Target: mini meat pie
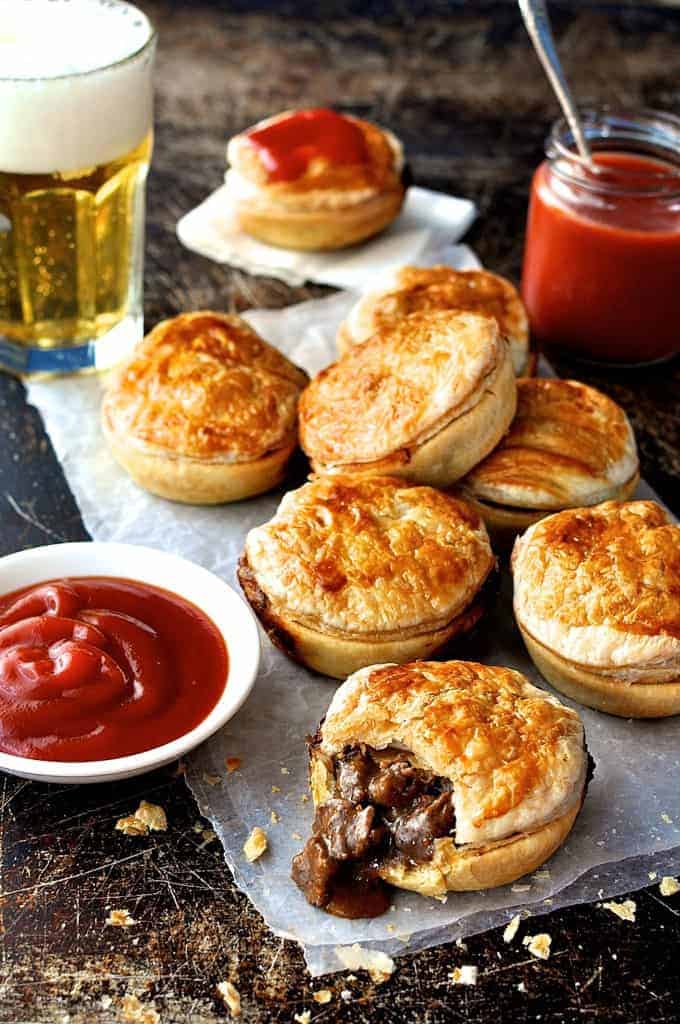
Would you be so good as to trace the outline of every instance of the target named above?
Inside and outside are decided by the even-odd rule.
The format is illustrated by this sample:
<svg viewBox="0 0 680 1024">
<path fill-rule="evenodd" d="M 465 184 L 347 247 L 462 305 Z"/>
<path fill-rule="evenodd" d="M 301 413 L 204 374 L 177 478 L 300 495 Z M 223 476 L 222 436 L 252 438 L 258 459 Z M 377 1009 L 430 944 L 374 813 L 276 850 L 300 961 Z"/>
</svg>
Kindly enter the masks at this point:
<svg viewBox="0 0 680 1024">
<path fill-rule="evenodd" d="M 440 311 L 474 312 L 496 317 L 501 332 L 508 340 L 515 374 L 519 376 L 530 371 L 529 332 L 528 317 L 522 301 L 515 287 L 503 277 L 483 270 L 457 270 L 445 264 L 425 268 L 406 266 L 401 268 L 385 281 L 380 289 L 367 292 L 350 312 L 338 330 L 337 343 L 341 354 L 369 339 L 377 330 L 413 313 Z"/>
<path fill-rule="evenodd" d="M 381 658 L 401 662 L 431 654 L 455 636 L 470 630 L 483 613 L 489 589 L 483 586 L 496 566 L 482 519 L 463 502 L 427 487 L 410 486 L 394 478 L 321 477 L 285 495 L 273 520 L 249 531 L 238 574 L 243 591 L 273 642 L 288 655 L 320 673 L 340 678 Z"/>
<path fill-rule="evenodd" d="M 139 485 L 160 496 L 192 504 L 212 504 L 234 501 L 271 489 L 282 479 L 288 461 L 297 444 L 297 402 L 308 376 L 262 339 L 240 317 L 210 312 L 184 314 L 158 324 L 143 340 L 127 362 L 115 371 L 102 403 L 103 430 L 114 457 Z"/>
<path fill-rule="evenodd" d="M 261 122 L 229 140 L 227 158 L 231 166 L 226 175 L 227 191 L 240 226 L 244 231 L 269 244 L 297 250 L 331 250 L 354 244 L 379 232 L 395 219 L 400 211 L 405 195 L 402 147 L 391 133 L 371 123 L 327 109 L 289 110 Z"/>
<path fill-rule="evenodd" d="M 555 379 L 524 379 L 518 381 L 517 412 L 509 430 L 498 446 L 459 483 L 460 493 L 479 510 L 496 541 L 506 542 L 548 513 L 568 507 L 588 506 L 610 499 L 623 500 L 632 496 L 639 481 L 639 465 L 634 435 L 625 413 L 616 403 L 595 389 L 579 382 Z"/>
<path fill-rule="evenodd" d="M 510 425 L 516 408 L 516 385 L 508 346 L 493 318 L 472 313 L 437 312 L 414 314 L 379 330 L 369 341 L 355 347 L 316 377 L 302 395 L 300 406 L 300 441 L 317 473 L 395 474 L 422 483 L 445 488 L 460 478 L 494 448 Z"/>
<path fill-rule="evenodd" d="M 587 759 L 580 716 L 511 669 L 456 661 L 371 666 L 354 673 L 337 691 L 310 747 L 310 783 L 316 810 L 312 836 L 293 861 L 292 877 L 312 904 L 343 917 L 374 916 L 386 909 L 390 897 L 384 883 L 430 896 L 502 886 L 539 867 L 564 842 L 580 810 L 586 789 Z"/>
<path fill-rule="evenodd" d="M 622 717 L 662 717 L 680 713 L 680 526 L 671 523 L 663 509 L 651 501 L 622 503 L 608 502 L 594 507 L 563 511 L 538 522 L 516 541 L 512 559 L 515 616 L 529 652 L 541 674 L 558 689 L 583 704 Z"/>
</svg>

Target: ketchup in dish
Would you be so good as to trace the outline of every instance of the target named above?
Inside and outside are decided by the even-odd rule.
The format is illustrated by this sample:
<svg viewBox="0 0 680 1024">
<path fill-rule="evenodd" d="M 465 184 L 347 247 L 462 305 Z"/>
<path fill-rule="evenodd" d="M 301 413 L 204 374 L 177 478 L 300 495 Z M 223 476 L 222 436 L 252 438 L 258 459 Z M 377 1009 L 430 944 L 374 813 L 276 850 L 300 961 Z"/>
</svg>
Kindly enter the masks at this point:
<svg viewBox="0 0 680 1024">
<path fill-rule="evenodd" d="M 54 761 L 89 761 L 115 758 L 151 749 L 184 735 L 208 716 L 224 690 L 228 667 L 227 649 L 217 627 L 204 613 L 181 597 L 143 582 L 107 577 L 79 577 L 51 581 L 19 590 L 0 598 L 0 750 L 8 754 Z"/>
<path fill-rule="evenodd" d="M 249 141 L 258 148 L 270 182 L 291 181 L 303 176 L 312 161 L 319 158 L 333 164 L 357 165 L 368 162 L 369 155 L 363 132 L 354 121 L 326 108 L 320 108 L 294 112 L 261 128 L 255 128 L 247 133 Z"/>
</svg>

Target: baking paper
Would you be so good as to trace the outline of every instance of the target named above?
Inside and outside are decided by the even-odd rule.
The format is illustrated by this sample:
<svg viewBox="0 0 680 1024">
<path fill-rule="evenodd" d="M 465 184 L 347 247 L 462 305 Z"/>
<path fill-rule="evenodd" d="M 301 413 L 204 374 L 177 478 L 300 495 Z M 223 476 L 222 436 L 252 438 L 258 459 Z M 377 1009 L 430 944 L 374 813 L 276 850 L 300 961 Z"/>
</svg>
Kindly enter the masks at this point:
<svg viewBox="0 0 680 1024">
<path fill-rule="evenodd" d="M 676 874 L 680 869 L 680 718 L 635 723 L 580 708 L 596 769 L 582 813 L 566 843 L 543 869 L 511 886 L 484 892 L 449 895 L 444 903 L 400 892 L 391 911 L 374 920 L 344 921 L 310 907 L 289 878 L 290 860 L 309 832 L 313 810 L 307 797 L 306 735 L 314 731 L 338 684 L 295 665 L 262 636 L 262 667 L 249 701 L 223 730 L 189 757 L 187 781 L 223 844 L 225 857 L 238 886 L 248 895 L 275 933 L 300 942 L 313 975 L 342 969 L 335 948 L 358 942 L 394 956 L 505 924 L 521 907 L 528 915 L 579 902 L 601 900 L 650 883 L 649 873 Z M 205 509 L 174 504 L 141 491 L 111 459 L 99 429 L 100 382 L 94 377 L 31 382 L 28 399 L 39 409 L 92 538 L 146 544 L 181 554 L 217 573 L 236 586 L 235 567 L 248 529 L 272 517 L 282 492 L 229 506 Z M 246 315 L 255 328 L 313 375 L 334 357 L 334 334 L 357 295 L 342 293 L 277 311 L 251 311 Z M 506 572 L 499 601 L 491 619 L 455 655 L 519 669 L 538 685 L 550 689 L 532 667 L 512 620 L 510 581 Z M 253 864 L 246 861 L 241 848 L 254 825 L 268 832 L 269 850 Z M 475 266 L 474 255 L 459 247 L 437 258 Z M 241 758 L 240 769 L 228 773 L 224 758 Z M 638 496 L 656 497 L 644 483 Z"/>
<path fill-rule="evenodd" d="M 427 251 L 460 240 L 476 217 L 476 206 L 469 200 L 416 186 L 409 188 L 402 212 L 389 228 L 374 238 L 349 248 L 327 253 L 301 252 L 274 247 L 258 241 L 240 230 L 226 189 L 223 185 L 177 223 L 177 235 L 186 247 L 217 262 L 228 264 L 249 272 L 277 278 L 293 286 L 302 284 L 307 280 L 347 289 L 362 288 L 367 278 L 419 260 Z"/>
</svg>

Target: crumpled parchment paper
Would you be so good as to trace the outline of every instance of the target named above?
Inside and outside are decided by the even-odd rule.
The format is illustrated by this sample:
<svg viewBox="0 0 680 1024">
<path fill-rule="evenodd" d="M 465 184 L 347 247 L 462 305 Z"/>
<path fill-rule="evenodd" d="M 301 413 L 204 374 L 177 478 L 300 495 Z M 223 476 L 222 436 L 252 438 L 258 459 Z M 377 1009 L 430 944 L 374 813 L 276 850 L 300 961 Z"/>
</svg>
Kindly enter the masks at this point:
<svg viewBox="0 0 680 1024">
<path fill-rule="evenodd" d="M 290 860 L 308 834 L 313 812 L 307 793 L 306 734 L 313 732 L 337 685 L 292 663 L 263 637 L 262 667 L 250 699 L 225 728 L 189 757 L 187 781 L 223 844 L 225 858 L 236 880 L 277 934 L 301 942 L 312 975 L 343 969 L 335 947 L 356 943 L 397 956 L 505 924 L 521 907 L 528 916 L 570 904 L 605 898 L 649 884 L 649 873 L 676 874 L 680 868 L 680 718 L 633 723 L 580 708 L 596 769 L 582 813 L 566 843 L 543 869 L 511 886 L 484 892 L 449 895 L 444 903 L 400 892 L 391 911 L 376 920 L 344 921 L 310 907 L 289 878 Z M 100 382 L 93 377 L 31 382 L 28 398 L 40 411 L 92 538 L 146 544 L 181 554 L 220 574 L 237 588 L 234 569 L 249 528 L 270 518 L 280 500 L 281 492 L 222 508 L 197 508 L 170 503 L 138 489 L 110 457 L 99 429 Z M 357 296 L 341 293 L 277 311 L 251 311 L 246 315 L 255 328 L 313 374 L 334 358 L 334 332 Z M 510 581 L 506 573 L 494 617 L 457 651 L 457 656 L 517 668 L 540 686 L 550 689 L 533 668 L 512 620 Z M 241 847 L 254 825 L 266 829 L 270 848 L 258 861 L 248 863 Z M 454 247 L 435 259 L 473 266 L 476 258 L 464 247 Z M 241 758 L 241 767 L 230 773 L 224 766 L 226 757 Z M 644 483 L 638 495 L 656 497 Z"/>
</svg>

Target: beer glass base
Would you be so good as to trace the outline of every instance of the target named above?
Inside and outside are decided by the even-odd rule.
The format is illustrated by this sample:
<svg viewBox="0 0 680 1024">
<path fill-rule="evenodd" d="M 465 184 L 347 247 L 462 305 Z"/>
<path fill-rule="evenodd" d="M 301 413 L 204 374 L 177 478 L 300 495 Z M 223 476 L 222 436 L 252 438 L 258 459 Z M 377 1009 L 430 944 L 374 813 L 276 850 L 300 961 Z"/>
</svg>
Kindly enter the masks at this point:
<svg viewBox="0 0 680 1024">
<path fill-rule="evenodd" d="M 105 334 L 95 339 L 87 340 L 71 346 L 51 347 L 31 346 L 14 341 L 0 333 L 0 368 L 22 377 L 46 376 L 106 370 L 112 367 L 128 355 L 143 336 L 143 317 L 141 313 L 127 315 Z"/>
</svg>

